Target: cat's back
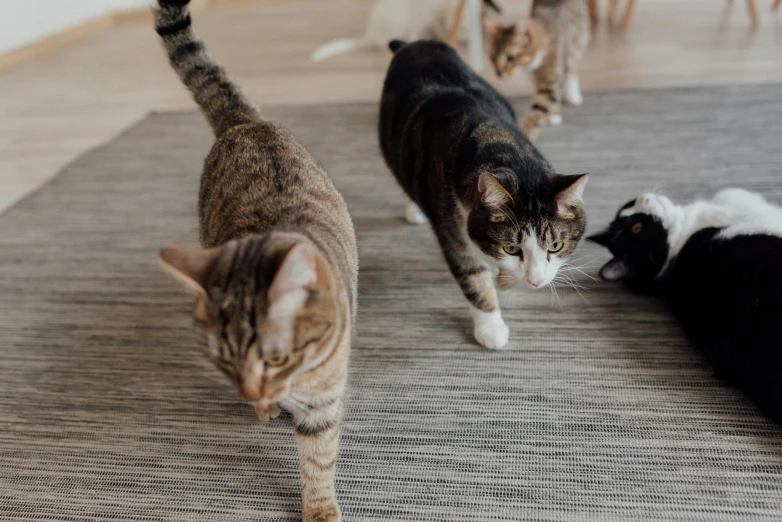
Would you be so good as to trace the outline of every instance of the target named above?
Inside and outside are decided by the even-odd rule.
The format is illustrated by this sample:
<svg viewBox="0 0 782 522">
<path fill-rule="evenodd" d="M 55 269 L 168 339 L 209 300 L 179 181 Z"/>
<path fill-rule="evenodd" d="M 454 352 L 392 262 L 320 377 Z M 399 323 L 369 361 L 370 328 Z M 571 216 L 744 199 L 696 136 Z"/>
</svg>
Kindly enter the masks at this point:
<svg viewBox="0 0 782 522">
<path fill-rule="evenodd" d="M 289 228 L 332 239 L 337 244 L 342 244 L 347 251 L 355 251 L 353 228 L 346 204 L 329 177 L 303 145 L 288 129 L 279 123 L 263 121 L 234 127 L 222 135 L 215 143 L 205 162 L 199 201 L 202 243 L 206 246 L 216 245 L 250 234 L 261 233 L 274 228 Z"/>
<path fill-rule="evenodd" d="M 443 42 L 427 40 L 422 40 L 405 45 L 397 51 L 389 67 L 384 84 L 384 101 L 395 101 L 397 111 L 399 104 L 411 98 L 462 95 L 466 104 L 470 100 L 479 101 L 487 105 L 495 105 L 501 108 L 510 118 L 515 119 L 515 113 L 506 99 L 461 59 L 455 50 Z"/>
<path fill-rule="evenodd" d="M 405 45 L 397 51 L 389 67 L 384 86 L 380 115 L 381 146 L 387 159 L 397 153 L 396 148 L 413 122 L 427 123 L 441 134 L 449 134 L 449 127 L 455 124 L 473 126 L 489 121 L 506 128 L 510 140 L 521 139 L 516 136 L 518 127 L 515 111 L 506 99 L 468 66 L 450 46 L 438 41 L 419 41 Z"/>
</svg>

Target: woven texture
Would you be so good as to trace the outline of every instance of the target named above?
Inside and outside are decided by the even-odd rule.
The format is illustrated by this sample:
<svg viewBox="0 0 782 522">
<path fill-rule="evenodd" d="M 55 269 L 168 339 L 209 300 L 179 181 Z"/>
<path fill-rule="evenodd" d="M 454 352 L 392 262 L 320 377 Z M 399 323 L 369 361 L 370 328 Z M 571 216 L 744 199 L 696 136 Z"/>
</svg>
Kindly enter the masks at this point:
<svg viewBox="0 0 782 522">
<path fill-rule="evenodd" d="M 739 393 L 719 382 L 684 338 L 660 302 L 581 278 L 588 291 L 559 290 L 560 305 L 549 293 L 506 292 L 501 298 L 512 335 L 508 351 L 490 353 L 473 342 L 467 309 L 427 226 L 411 227 L 402 220 L 404 199 L 381 160 L 376 142 L 376 105 L 268 109 L 265 114 L 288 124 L 330 172 L 349 203 L 359 237 L 361 263 L 360 304 L 336 486 L 346 521 L 570 521 L 769 520 L 782 518 L 782 431 L 766 421 Z M 295 520 L 299 511 L 298 464 L 289 416 L 264 425 L 201 356 L 191 330 L 190 299 L 158 267 L 156 253 L 160 245 L 197 243 L 196 200 L 201 163 L 213 140 L 201 116 L 195 113 L 153 114 L 112 142 L 81 157 L 48 185 L 0 217 L 0 520 Z M 779 122 L 782 117 L 780 85 L 590 94 L 584 107 L 566 110 L 564 126 L 543 131 L 540 145 L 555 167 L 565 173 L 593 173 L 586 195 L 592 232 L 606 223 L 620 205 L 644 189 L 658 188 L 679 201 L 736 184 L 782 201 Z M 592 276 L 606 255 L 586 244 L 581 250 Z"/>
</svg>

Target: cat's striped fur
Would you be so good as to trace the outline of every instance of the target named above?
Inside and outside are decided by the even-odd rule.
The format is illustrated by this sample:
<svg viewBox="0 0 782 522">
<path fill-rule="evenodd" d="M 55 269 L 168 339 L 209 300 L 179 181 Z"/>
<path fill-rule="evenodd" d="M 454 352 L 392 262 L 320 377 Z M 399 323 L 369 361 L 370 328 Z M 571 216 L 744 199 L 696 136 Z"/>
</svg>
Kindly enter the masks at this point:
<svg viewBox="0 0 782 522">
<path fill-rule="evenodd" d="M 549 123 L 556 125 L 562 122 L 561 106 L 562 100 L 572 105 L 580 105 L 583 101 L 578 72 L 592 34 L 586 0 L 533 0 L 531 16 L 512 26 L 492 26 L 490 42 L 490 57 L 498 76 L 509 76 L 517 67 L 531 71 L 536 90 L 530 109 L 521 126 L 531 140 L 536 139 L 541 129 Z"/>
<path fill-rule="evenodd" d="M 263 421 L 276 417 L 281 408 L 291 412 L 300 453 L 303 517 L 304 522 L 334 522 L 342 519 L 333 488 L 352 327 L 355 319 L 358 262 L 354 230 L 345 203 L 327 175 L 291 133 L 282 126 L 265 120 L 209 55 L 192 28 L 186 0 L 160 0 L 154 19 L 173 67 L 192 94 L 214 130 L 217 140 L 205 161 L 199 201 L 201 249 L 170 247 L 160 251 L 164 266 L 191 288 L 196 296 L 195 319 L 203 338 L 205 354 L 229 377 L 245 400 L 254 405 Z"/>
<path fill-rule="evenodd" d="M 461 60 L 453 49 L 440 42 L 421 41 L 412 43 L 394 42 L 391 46 L 396 52 L 385 81 L 379 125 L 380 143 L 386 162 L 409 197 L 431 223 L 450 269 L 470 305 L 476 341 L 490 348 L 502 348 L 507 344 L 509 331 L 502 318 L 491 269 L 500 269 L 499 286 L 503 289 L 524 281 L 537 288 L 550 284 L 562 263 L 575 249 L 584 230 L 585 218 L 580 199 L 588 176 L 565 176 L 557 174 L 519 129 L 515 111 L 503 97 Z"/>
</svg>

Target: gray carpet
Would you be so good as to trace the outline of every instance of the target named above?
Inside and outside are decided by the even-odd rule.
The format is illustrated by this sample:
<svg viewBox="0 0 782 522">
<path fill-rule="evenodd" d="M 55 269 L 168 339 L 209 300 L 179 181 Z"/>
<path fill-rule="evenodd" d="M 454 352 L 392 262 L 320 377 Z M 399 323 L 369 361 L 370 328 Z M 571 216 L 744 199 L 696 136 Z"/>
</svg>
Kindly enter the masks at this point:
<svg viewBox="0 0 782 522">
<path fill-rule="evenodd" d="M 468 312 L 427 227 L 412 228 L 402 221 L 403 198 L 380 159 L 375 134 L 375 105 L 269 109 L 266 113 L 290 126 L 331 173 L 350 204 L 359 237 L 361 261 L 360 309 L 336 488 L 347 521 L 570 521 L 769 520 L 782 518 L 782 431 L 765 420 L 740 394 L 717 381 L 658 302 L 583 279 L 587 292 L 560 289 L 560 305 L 547 293 L 510 292 L 501 297 L 512 333 L 510 350 L 490 353 L 472 342 Z M 164 244 L 197 242 L 196 195 L 201 162 L 213 141 L 203 119 L 194 113 L 152 115 L 108 144 L 82 156 L 44 188 L 0 217 L 0 520 L 295 520 L 299 509 L 297 458 L 288 417 L 264 426 L 199 354 L 190 326 L 190 301 L 158 267 L 155 251 Z M 680 200 L 733 185 L 759 190 L 776 202 L 782 201 L 780 134 L 782 86 L 767 85 L 588 95 L 585 107 L 566 110 L 564 126 L 543 132 L 540 146 L 560 172 L 593 174 L 587 193 L 591 231 L 606 223 L 620 205 L 643 189 L 658 188 Z M 606 255 L 587 244 L 581 250 L 591 275 Z"/>
</svg>

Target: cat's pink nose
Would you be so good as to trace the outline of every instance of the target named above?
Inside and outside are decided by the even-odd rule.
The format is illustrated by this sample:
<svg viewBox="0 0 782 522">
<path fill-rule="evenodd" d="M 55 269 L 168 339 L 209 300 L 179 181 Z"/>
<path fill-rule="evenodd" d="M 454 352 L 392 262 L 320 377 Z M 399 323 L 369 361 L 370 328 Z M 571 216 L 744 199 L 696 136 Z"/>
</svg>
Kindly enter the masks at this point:
<svg viewBox="0 0 782 522">
<path fill-rule="evenodd" d="M 536 288 L 540 287 L 540 286 L 543 282 L 543 278 L 539 277 L 528 277 L 527 280 L 529 284 Z"/>
</svg>

